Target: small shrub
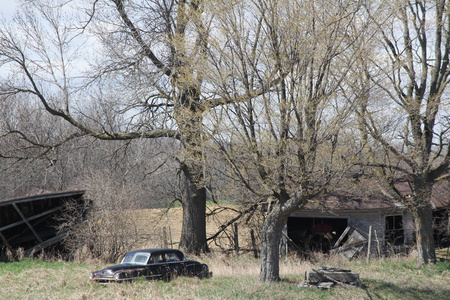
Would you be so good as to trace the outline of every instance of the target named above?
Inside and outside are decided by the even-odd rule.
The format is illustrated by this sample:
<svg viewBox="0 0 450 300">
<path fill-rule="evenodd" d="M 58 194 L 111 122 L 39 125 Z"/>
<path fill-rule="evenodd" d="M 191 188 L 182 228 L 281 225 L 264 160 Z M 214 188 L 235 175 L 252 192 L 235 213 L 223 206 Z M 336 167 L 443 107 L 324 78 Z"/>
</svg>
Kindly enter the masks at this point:
<svg viewBox="0 0 450 300">
<path fill-rule="evenodd" d="M 138 196 L 134 194 L 132 189 L 124 186 L 117 186 L 116 181 L 112 178 L 105 177 L 104 175 L 92 177 L 90 183 L 86 184 L 88 188 L 85 196 L 91 201 L 91 205 L 88 216 L 85 220 L 80 220 L 80 216 L 76 212 L 81 210 L 76 202 L 68 203 L 63 218 L 63 225 L 58 229 L 63 230 L 69 230 L 64 243 L 67 250 L 73 258 L 82 261 L 89 259 L 99 259 L 105 262 L 115 262 L 131 248 L 142 240 L 144 236 L 137 229 L 138 225 L 133 208 L 137 208 Z"/>
</svg>

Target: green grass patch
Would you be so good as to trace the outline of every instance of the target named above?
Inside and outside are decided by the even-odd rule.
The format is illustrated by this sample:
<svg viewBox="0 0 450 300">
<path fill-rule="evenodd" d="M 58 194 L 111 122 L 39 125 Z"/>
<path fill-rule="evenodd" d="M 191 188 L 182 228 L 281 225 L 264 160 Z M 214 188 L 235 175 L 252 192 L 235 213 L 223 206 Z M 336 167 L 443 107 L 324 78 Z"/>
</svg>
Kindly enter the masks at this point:
<svg viewBox="0 0 450 300">
<path fill-rule="evenodd" d="M 426 299 L 433 300 L 431 299 L 441 300 L 450 299 L 450 289 L 446 288 L 439 289 L 431 288 L 424 287 L 420 282 L 416 282 L 418 285 L 401 283 L 393 283 L 388 280 L 377 280 L 367 279 L 364 283 L 368 286 L 366 289 L 367 295 L 372 299 L 409 299 L 413 300 L 418 299 Z"/>
<path fill-rule="evenodd" d="M 37 269 L 41 268 L 50 269 L 60 269 L 61 267 L 70 265 L 70 263 L 60 261 L 52 262 L 45 262 L 41 260 L 35 259 L 29 259 L 27 258 L 20 261 L 11 262 L 5 263 L 0 261 L 0 276 L 7 272 L 12 273 L 16 275 L 20 274 L 22 272 L 32 269 Z"/>
</svg>

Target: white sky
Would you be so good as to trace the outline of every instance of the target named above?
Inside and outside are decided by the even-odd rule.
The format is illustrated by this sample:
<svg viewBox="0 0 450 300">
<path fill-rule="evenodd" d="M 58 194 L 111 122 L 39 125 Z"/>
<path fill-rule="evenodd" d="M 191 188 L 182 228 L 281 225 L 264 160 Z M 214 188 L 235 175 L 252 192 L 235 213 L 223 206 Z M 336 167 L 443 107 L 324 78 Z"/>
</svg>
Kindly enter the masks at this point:
<svg viewBox="0 0 450 300">
<path fill-rule="evenodd" d="M 0 16 L 2 17 L 11 18 L 17 5 L 18 0 L 0 0 Z"/>
</svg>

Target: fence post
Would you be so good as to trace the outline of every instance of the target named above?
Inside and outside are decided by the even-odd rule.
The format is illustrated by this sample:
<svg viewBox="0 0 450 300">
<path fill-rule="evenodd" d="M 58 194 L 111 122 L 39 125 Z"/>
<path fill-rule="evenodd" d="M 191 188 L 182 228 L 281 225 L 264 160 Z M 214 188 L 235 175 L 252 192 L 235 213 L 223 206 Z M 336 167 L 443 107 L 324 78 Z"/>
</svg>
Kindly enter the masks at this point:
<svg viewBox="0 0 450 300">
<path fill-rule="evenodd" d="M 168 244 L 166 227 L 163 227 L 162 229 L 163 231 L 162 233 L 163 237 L 162 235 L 163 242 L 163 246 L 164 248 L 168 248 Z"/>
<path fill-rule="evenodd" d="M 172 238 L 171 229 L 169 225 L 168 229 L 169 231 L 168 235 L 169 235 L 170 244 L 169 244 L 171 248 L 173 246 L 173 242 Z"/>
<path fill-rule="evenodd" d="M 234 236 L 235 252 L 237 254 L 239 254 L 239 248 L 238 231 L 238 225 L 236 222 L 234 225 Z"/>
<path fill-rule="evenodd" d="M 379 258 L 381 257 L 381 253 L 380 244 L 378 237 L 377 232 L 378 231 L 374 230 L 375 238 L 376 238 L 377 248 L 377 254 Z"/>
<path fill-rule="evenodd" d="M 369 228 L 368 245 L 367 254 L 366 263 L 369 263 L 370 262 L 371 248 L 371 243 L 372 229 L 372 225 L 370 225 Z"/>
<path fill-rule="evenodd" d="M 258 252 L 256 244 L 256 240 L 255 238 L 254 231 L 252 228 L 251 231 L 250 230 L 252 245 L 255 259 L 256 258 L 258 258 Z"/>
</svg>

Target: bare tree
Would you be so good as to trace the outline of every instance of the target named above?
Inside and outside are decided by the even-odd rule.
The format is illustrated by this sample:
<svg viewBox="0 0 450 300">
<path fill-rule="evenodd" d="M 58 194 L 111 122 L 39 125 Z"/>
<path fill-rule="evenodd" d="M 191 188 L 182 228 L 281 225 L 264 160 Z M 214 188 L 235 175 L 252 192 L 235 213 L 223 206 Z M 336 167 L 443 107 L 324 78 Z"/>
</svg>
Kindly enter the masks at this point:
<svg viewBox="0 0 450 300">
<path fill-rule="evenodd" d="M 71 128 L 56 118 L 50 118 L 39 106 L 31 104 L 17 95 L 8 99 L 0 102 L 1 114 L 0 164 L 2 169 L 2 197 L 13 197 L 26 194 L 30 192 L 34 189 L 46 189 L 50 191 L 68 188 L 62 177 L 55 176 L 53 170 L 58 159 L 59 154 L 57 150 L 61 144 L 60 138 L 71 134 Z"/>
<path fill-rule="evenodd" d="M 0 139 L 0 163 L 1 197 L 6 198 L 18 197 L 26 194 L 45 191 L 50 192 L 71 189 L 84 189 L 91 193 L 83 178 L 91 175 L 93 171 L 102 172 L 107 176 L 112 173 L 116 175 L 118 189 L 122 183 L 130 186 L 141 194 L 141 199 L 140 207 L 163 207 L 175 199 L 181 199 L 180 192 L 176 185 L 177 180 L 175 155 L 177 147 L 169 140 L 163 139 L 152 141 L 146 139 L 129 141 L 103 141 L 88 136 L 73 139 L 60 143 L 67 136 L 73 132 L 73 127 L 60 118 L 49 115 L 40 105 L 35 105 L 15 94 L 9 101 L 1 101 L 1 131 L 4 135 Z"/>
<path fill-rule="evenodd" d="M 215 68 L 216 90 L 231 103 L 227 109 L 220 108 L 211 113 L 211 139 L 217 158 L 227 163 L 229 179 L 235 187 L 245 191 L 243 198 L 252 204 L 272 203 L 266 216 L 261 233 L 261 264 L 260 281 L 279 281 L 279 246 L 283 227 L 291 213 L 303 207 L 307 201 L 322 192 L 332 178 L 347 168 L 351 151 L 344 152 L 336 159 L 338 144 L 347 138 L 342 130 L 350 108 L 338 98 L 336 91 L 352 65 L 352 57 L 348 47 L 357 40 L 357 31 L 352 32 L 350 25 L 354 21 L 359 7 L 352 1 L 339 1 L 340 5 L 331 7 L 320 1 L 275 1 L 255 0 L 250 2 L 233 2 L 233 8 L 225 2 L 218 6 L 221 32 L 226 38 L 224 44 L 216 45 L 218 49 L 211 65 Z M 241 102 L 233 101 L 237 94 Z"/>
<path fill-rule="evenodd" d="M 204 11 L 207 6 L 203 1 L 132 1 L 112 0 L 108 1 L 93 1 L 89 7 L 80 8 L 73 2 L 62 3 L 47 1 L 29 2 L 15 19 L 15 27 L 3 26 L 0 33 L 0 58 L 3 69 L 11 68 L 11 76 L 1 84 L 2 93 L 10 95 L 21 93 L 38 100 L 48 113 L 64 120 L 73 126 L 74 132 L 62 140 L 66 140 L 88 135 L 101 140 L 118 140 L 170 138 L 178 140 L 183 149 L 178 156 L 180 173 L 182 180 L 183 227 L 180 245 L 188 252 L 198 252 L 207 251 L 205 222 L 206 190 L 203 184 L 202 150 L 202 113 L 211 106 L 209 98 L 201 93 L 204 77 L 204 58 L 207 47 L 209 17 Z M 103 51 L 100 57 L 93 50 Z M 49 148 L 58 146 L 60 141 Z"/>
<path fill-rule="evenodd" d="M 447 177 L 450 161 L 448 103 L 448 95 L 450 47 L 450 10 L 448 1 L 401 1 L 376 2 L 366 10 L 372 15 L 373 10 L 382 8 L 387 14 L 382 18 L 372 16 L 379 28 L 379 47 L 374 47 L 367 57 L 362 60 L 365 91 L 358 89 L 361 127 L 366 141 L 372 146 L 366 150 L 372 151 L 371 165 L 380 169 L 382 177 L 386 179 L 402 176 L 411 179 L 414 193 L 409 199 L 397 192 L 396 197 L 412 210 L 416 227 L 416 238 L 418 254 L 417 266 L 436 262 L 435 250 L 433 241 L 431 193 L 434 183 Z"/>
</svg>

